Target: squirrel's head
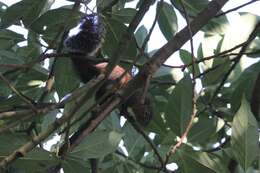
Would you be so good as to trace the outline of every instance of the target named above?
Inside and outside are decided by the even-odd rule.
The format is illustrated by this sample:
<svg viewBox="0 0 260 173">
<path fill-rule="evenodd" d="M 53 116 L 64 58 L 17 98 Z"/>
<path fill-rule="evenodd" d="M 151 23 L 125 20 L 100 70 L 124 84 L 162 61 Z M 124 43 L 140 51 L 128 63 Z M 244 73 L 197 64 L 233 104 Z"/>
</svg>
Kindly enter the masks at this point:
<svg viewBox="0 0 260 173">
<path fill-rule="evenodd" d="M 100 48 L 103 41 L 104 30 L 103 23 L 101 20 L 101 16 L 96 13 L 92 13 L 94 14 L 88 14 L 84 16 L 76 27 L 71 29 L 68 36 L 65 40 L 64 42 L 64 46 L 71 52 L 81 53 L 85 53 L 89 55 L 91 55 L 97 52 Z"/>
</svg>

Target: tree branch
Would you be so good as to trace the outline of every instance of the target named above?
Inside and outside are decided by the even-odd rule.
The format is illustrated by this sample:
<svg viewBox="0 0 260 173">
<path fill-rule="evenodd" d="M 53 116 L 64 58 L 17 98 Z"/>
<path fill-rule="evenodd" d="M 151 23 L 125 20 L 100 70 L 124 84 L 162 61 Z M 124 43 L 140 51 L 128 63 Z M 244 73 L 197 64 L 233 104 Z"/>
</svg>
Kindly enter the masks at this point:
<svg viewBox="0 0 260 173">
<path fill-rule="evenodd" d="M 215 17 L 219 17 L 223 15 L 225 15 L 229 13 L 237 10 L 241 8 L 251 4 L 257 1 L 260 1 L 258 0 L 252 0 L 248 2 L 244 4 L 243 4 L 231 9 L 221 13 L 215 16 Z"/>
</svg>

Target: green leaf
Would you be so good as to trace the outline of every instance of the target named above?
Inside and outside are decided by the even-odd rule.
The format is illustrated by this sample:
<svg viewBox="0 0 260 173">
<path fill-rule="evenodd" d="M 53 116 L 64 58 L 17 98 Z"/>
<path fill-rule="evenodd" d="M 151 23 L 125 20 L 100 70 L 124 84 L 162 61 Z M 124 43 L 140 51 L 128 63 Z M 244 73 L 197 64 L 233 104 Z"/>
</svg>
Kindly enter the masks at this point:
<svg viewBox="0 0 260 173">
<path fill-rule="evenodd" d="M 256 24 L 260 21 L 260 16 L 253 13 L 247 12 L 239 12 L 240 17 L 242 20 L 242 22 L 246 21 L 248 25 L 247 27 L 250 27 L 252 29 L 254 28 Z M 257 32 L 257 36 L 260 37 L 260 34 L 258 33 Z"/>
<path fill-rule="evenodd" d="M 18 56 L 13 52 L 12 51 L 0 50 L 0 63 L 3 64 L 22 64 L 23 62 L 22 58 Z"/>
<path fill-rule="evenodd" d="M 154 105 L 156 105 L 155 114 L 156 116 L 153 117 L 151 122 L 147 128 L 147 130 L 151 131 L 157 134 L 161 137 L 164 138 L 169 132 L 167 124 L 166 126 L 165 117 L 165 104 L 168 104 L 169 100 L 168 99 L 170 94 L 172 90 L 172 88 L 169 89 L 169 86 L 171 87 L 172 85 L 164 85 L 160 86 L 156 85 L 152 85 L 155 87 L 151 87 L 151 91 L 150 89 L 149 91 L 153 97 Z M 168 77 L 170 78 L 168 79 L 163 80 L 163 78 L 157 79 L 159 78 L 153 78 L 163 82 L 172 81 L 172 78 Z"/>
<path fill-rule="evenodd" d="M 217 132 L 218 124 L 218 120 L 214 118 L 209 118 L 208 113 L 204 113 L 206 114 L 200 114 L 198 118 L 197 116 L 195 119 L 195 121 L 189 133 L 187 138 L 188 138 L 190 142 L 194 145 L 204 145 L 210 143 L 209 139 Z M 221 121 L 220 119 L 219 121 Z"/>
<path fill-rule="evenodd" d="M 34 148 L 33 150 L 28 153 L 23 157 L 20 158 L 16 161 L 13 164 L 14 167 L 22 170 L 27 173 L 31 173 L 32 169 L 35 172 L 39 172 L 43 170 L 45 170 L 50 166 L 58 163 L 60 161 L 59 160 L 56 156 L 49 152 L 40 148 Z M 5 157 L 7 156 L 16 149 L 25 144 L 29 139 L 27 135 L 24 135 L 12 133 L 6 133 L 0 135 L 0 160 Z"/>
<path fill-rule="evenodd" d="M 259 37 L 255 39 L 251 42 L 251 43 L 248 49 L 248 52 L 253 52 L 253 54 L 247 54 L 248 57 L 256 58 L 260 57 L 259 48 L 260 42 Z"/>
<path fill-rule="evenodd" d="M 252 65 L 243 71 L 243 72 L 236 81 L 233 82 L 231 86 L 232 93 L 231 98 L 231 108 L 233 112 L 236 112 L 240 106 L 241 101 L 242 99 L 243 94 L 249 102 L 250 98 L 251 100 L 251 95 L 254 85 L 255 82 L 257 78 L 257 76 L 260 71 L 260 62 L 259 62 Z"/>
<path fill-rule="evenodd" d="M 191 53 L 183 49 L 181 49 L 179 53 L 180 53 L 181 60 L 187 65 L 192 63 L 192 57 Z M 195 70 L 195 76 L 197 76 L 200 72 L 198 64 L 194 64 Z M 192 66 L 189 66 L 188 68 L 190 73 L 192 74 Z"/>
<path fill-rule="evenodd" d="M 142 47 L 143 42 L 144 42 L 146 37 L 148 34 L 148 32 L 144 25 L 140 26 L 142 27 L 139 27 L 135 34 L 135 36 L 137 43 L 139 47 Z M 148 47 L 148 43 L 145 48 L 145 51 L 147 51 Z"/>
<path fill-rule="evenodd" d="M 142 153 L 141 156 L 142 157 L 144 153 L 145 141 L 143 137 L 138 133 L 136 131 L 128 122 L 126 122 L 123 128 L 124 134 L 125 132 L 124 140 L 125 146 L 128 152 L 128 155 L 133 158 L 140 154 L 140 152 Z"/>
<path fill-rule="evenodd" d="M 27 173 L 33 173 L 37 172 L 41 173 L 48 172 L 49 168 L 52 166 L 59 164 L 60 161 L 54 154 L 40 148 L 35 148 L 24 157 L 21 158 L 15 162 L 14 163 L 14 167 L 22 170 Z"/>
<path fill-rule="evenodd" d="M 21 19 L 27 28 L 38 16 L 39 16 L 47 1 L 48 0 L 24 0 L 19 2 L 18 2 L 7 8 L 7 9 L 4 13 L 1 18 L 1 23 L 0 28 L 6 28 L 13 24 L 19 20 Z"/>
<path fill-rule="evenodd" d="M 160 29 L 167 40 L 170 40 L 174 35 L 177 31 L 178 29 L 177 17 L 172 5 L 169 4 L 165 2 L 163 2 L 162 7 L 159 13 L 158 23 L 160 28 Z M 159 2 L 157 8 L 158 11 L 159 6 Z"/>
<path fill-rule="evenodd" d="M 103 157 L 108 154 L 114 152 L 118 146 L 119 143 L 122 138 L 123 135 L 122 134 L 115 131 L 96 131 L 92 133 L 75 148 L 69 155 L 69 156 L 79 158 L 86 159 L 84 160 L 91 158 L 98 158 Z"/>
<path fill-rule="evenodd" d="M 23 64 L 24 60 L 23 62 L 23 59 L 13 52 L 11 51 L 4 50 L 0 50 L 0 64 Z M 6 68 L 2 67 L 0 68 L 0 72 L 4 72 L 8 70 L 10 70 L 10 68 Z M 0 84 L 1 86 L 1 82 Z M 1 87 L 0 89 L 1 91 Z"/>
<path fill-rule="evenodd" d="M 242 102 L 240 108 L 236 114 L 233 120 L 232 124 L 232 128 L 231 143 L 233 154 L 238 163 L 241 165 L 245 172 L 250 166 L 251 166 L 253 161 L 255 160 L 258 155 L 259 157 L 259 145 L 258 147 L 259 139 L 258 126 L 255 118 L 251 112 L 250 110 L 250 106 L 247 101 L 243 97 Z"/>
<path fill-rule="evenodd" d="M 27 41 L 28 47 L 32 50 L 28 52 L 30 57 L 35 58 L 41 57 L 39 56 L 43 53 L 42 46 L 42 45 L 38 43 L 41 43 L 40 35 L 36 33 L 32 30 L 29 30 L 27 37 Z"/>
<path fill-rule="evenodd" d="M 229 23 L 227 17 L 224 15 L 216 18 L 212 18 L 214 19 L 210 20 L 206 26 L 202 28 L 202 32 L 203 31 L 208 34 L 214 35 L 215 34 L 225 34 L 228 28 Z"/>
<path fill-rule="evenodd" d="M 120 120 L 120 118 L 116 112 L 117 111 L 112 111 L 108 117 L 103 121 L 102 122 L 99 127 L 109 130 L 121 131 Z"/>
<path fill-rule="evenodd" d="M 207 1 L 209 0 L 201 0 L 197 1 L 191 0 L 182 0 L 183 5 L 185 6 L 186 10 L 187 11 L 189 15 L 195 16 L 207 6 L 209 2 Z M 178 1 L 171 0 L 171 3 L 175 6 L 179 8 L 177 9 L 182 9 L 180 2 Z"/>
<path fill-rule="evenodd" d="M 101 9 L 102 10 L 103 10 L 111 6 L 112 4 L 113 6 L 114 0 L 97 0 L 96 5 L 97 3 L 97 8 Z"/>
<path fill-rule="evenodd" d="M 140 7 L 145 0 L 139 0 L 136 6 L 136 9 L 140 8 Z M 153 1 L 151 5 L 152 5 L 157 1 L 154 0 L 150 0 Z"/>
<path fill-rule="evenodd" d="M 192 108 L 192 83 L 191 79 L 187 74 L 182 80 L 178 82 L 168 99 L 168 104 L 165 105 L 165 118 L 167 121 L 167 123 L 171 129 L 175 134 L 180 135 L 184 132 L 189 121 L 191 116 Z"/>
<path fill-rule="evenodd" d="M 9 49 L 18 43 L 25 40 L 24 36 L 15 32 L 5 29 L 4 29 L 0 31 L 0 49 L 7 49 L 5 50 Z"/>
<path fill-rule="evenodd" d="M 127 26 L 126 27 L 123 23 L 116 21 L 118 20 L 110 19 L 107 18 L 103 21 L 105 21 L 106 31 L 105 42 L 103 45 L 102 49 L 104 54 L 111 58 L 114 58 L 112 57 L 115 51 L 119 51 L 117 50 L 116 49 L 118 48 L 119 42 L 121 39 L 123 34 L 126 32 Z M 125 54 L 129 57 L 125 57 L 125 59 L 129 59 L 136 56 L 137 52 L 137 48 L 136 48 L 134 39 L 132 39 L 128 48 L 128 50 L 123 50 L 127 52 Z"/>
<path fill-rule="evenodd" d="M 18 56 L 19 55 L 22 58 L 25 63 L 27 62 L 27 63 L 40 57 L 40 55 L 41 51 L 39 50 L 38 46 L 34 45 L 36 44 L 32 44 L 27 46 L 21 47 L 19 47 L 16 52 Z"/>
<path fill-rule="evenodd" d="M 64 173 L 90 173 L 90 167 L 89 162 L 88 160 L 84 160 L 81 158 L 69 157 L 65 157 L 64 161 L 62 162 L 62 166 Z"/>
<path fill-rule="evenodd" d="M 1 17 L 8 7 L 5 3 L 1 2 L 0 3 L 0 17 Z"/>
<path fill-rule="evenodd" d="M 215 57 L 211 62 L 213 61 L 213 63 L 210 63 L 210 61 L 206 61 L 204 63 L 205 66 L 202 66 L 205 68 L 203 72 L 208 72 L 202 76 L 202 81 L 204 86 L 212 85 L 216 85 L 217 84 L 222 80 L 224 75 L 226 74 L 230 67 L 231 63 L 229 57 L 224 57 L 226 58 L 220 57 Z M 215 55 L 221 52 L 221 49 L 223 45 L 223 42 L 224 38 L 222 37 L 221 39 L 216 46 L 218 46 L 213 50 Z M 214 38 L 209 36 L 210 37 L 206 37 L 206 39 L 210 39 Z"/>
<path fill-rule="evenodd" d="M 130 23 L 135 15 L 137 11 L 135 10 L 137 9 L 129 8 L 125 8 L 118 10 L 112 13 L 112 18 L 119 21 L 123 23 Z"/>
<path fill-rule="evenodd" d="M 208 34 L 225 34 L 226 28 L 227 30 L 228 21 L 226 16 L 224 15 L 211 19 L 206 26 L 205 26 L 201 29 Z M 191 0 L 182 0 L 183 5 L 184 5 L 186 10 L 188 14 L 189 15 L 194 17 L 198 15 L 198 13 L 202 11 L 205 7 L 206 8 L 209 2 L 208 0 L 201 0 L 197 1 Z M 178 1 L 171 0 L 171 3 L 175 5 L 174 6 L 183 11 L 180 2 Z M 182 14 L 183 17 L 184 15 L 184 13 L 180 13 Z"/>
<path fill-rule="evenodd" d="M 54 71 L 55 79 L 55 87 L 57 91 L 60 98 L 61 98 L 72 91 L 74 89 L 78 87 L 79 83 L 78 77 L 76 76 L 71 60 L 67 58 L 58 58 L 56 62 Z"/>
<path fill-rule="evenodd" d="M 66 24 L 67 25 L 68 23 L 70 27 L 74 26 L 79 20 L 81 18 L 81 14 L 80 12 L 76 12 L 76 14 L 71 19 L 70 17 L 72 13 L 72 9 L 64 8 L 59 8 L 57 9 L 49 10 L 38 18 L 38 19 L 33 22 L 30 28 L 39 34 L 50 34 L 50 32 L 53 33 L 60 32 L 60 28 Z"/>
<path fill-rule="evenodd" d="M 192 148 L 185 145 L 186 146 L 184 146 L 176 151 L 176 155 L 174 160 L 175 160 L 178 165 L 180 170 L 184 170 L 182 171 L 186 173 L 193 171 L 190 169 L 196 170 L 196 172 L 203 172 L 207 173 L 211 172 L 220 173 L 228 173 L 227 167 L 226 163 L 223 163 L 223 160 L 219 157 L 213 154 L 211 154 L 204 152 L 198 151 L 194 151 Z M 199 171 L 197 170 L 201 170 L 202 171 Z"/>
</svg>

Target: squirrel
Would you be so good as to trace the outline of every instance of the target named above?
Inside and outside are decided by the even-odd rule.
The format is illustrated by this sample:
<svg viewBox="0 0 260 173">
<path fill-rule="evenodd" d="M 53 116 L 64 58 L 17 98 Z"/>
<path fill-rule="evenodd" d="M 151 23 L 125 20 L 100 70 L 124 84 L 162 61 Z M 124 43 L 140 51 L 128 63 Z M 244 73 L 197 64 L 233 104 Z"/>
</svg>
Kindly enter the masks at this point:
<svg viewBox="0 0 260 173">
<path fill-rule="evenodd" d="M 95 58 L 100 51 L 104 39 L 105 30 L 100 15 L 96 13 L 92 13 L 84 16 L 76 27 L 77 31 L 74 35 L 68 36 L 64 41 L 64 47 L 72 54 L 71 59 L 73 63 L 75 70 L 79 76 L 82 82 L 86 83 L 94 77 L 98 76 L 100 73 L 104 73 L 108 64 L 107 62 L 96 63 L 88 58 L 76 58 L 80 54 L 89 57 Z M 143 100 L 143 91 L 141 90 L 137 90 L 123 103 L 120 109 L 124 114 L 130 108 L 131 108 L 136 120 L 143 126 L 147 126 L 154 114 L 151 98 L 147 93 Z M 96 98 L 100 98 L 102 96 L 110 90 L 111 90 L 111 85 L 114 86 L 115 82 L 119 82 L 114 89 L 120 89 L 126 86 L 129 81 L 134 77 L 127 72 L 125 74 L 125 69 L 117 64 L 112 71 L 107 80 L 99 89 L 96 94 Z M 144 103 L 140 103 L 142 99 Z M 122 73 L 124 75 L 122 78 Z"/>
</svg>

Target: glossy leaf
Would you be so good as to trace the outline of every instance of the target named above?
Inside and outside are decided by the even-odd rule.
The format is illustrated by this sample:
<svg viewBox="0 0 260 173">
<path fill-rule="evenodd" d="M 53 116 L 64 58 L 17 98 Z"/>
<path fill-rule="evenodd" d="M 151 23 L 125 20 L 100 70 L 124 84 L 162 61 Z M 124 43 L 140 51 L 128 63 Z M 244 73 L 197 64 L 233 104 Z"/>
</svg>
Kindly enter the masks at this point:
<svg viewBox="0 0 260 173">
<path fill-rule="evenodd" d="M 174 35 L 178 29 L 177 18 L 177 17 L 173 8 L 173 6 L 165 2 L 163 2 L 161 9 L 160 9 L 158 22 L 160 29 L 162 32 L 164 36 L 167 40 L 170 40 Z M 157 7 L 157 11 L 159 9 L 158 5 Z"/>
<path fill-rule="evenodd" d="M 103 46 L 103 50 L 104 54 L 110 56 L 108 57 L 113 58 L 114 52 L 118 50 L 116 50 L 118 47 L 120 39 L 121 41 L 122 36 L 126 31 L 127 27 L 122 23 L 112 19 L 105 19 L 106 35 L 106 40 Z M 133 40 L 131 40 L 128 50 L 123 50 L 127 52 L 126 55 L 128 56 L 124 58 L 126 59 L 130 59 L 136 56 L 137 50 L 136 46 L 135 45 L 135 41 Z"/>
<path fill-rule="evenodd" d="M 21 64 L 23 63 L 23 59 L 15 54 L 14 52 L 5 50 L 0 50 L 0 63 L 3 64 Z"/>
<path fill-rule="evenodd" d="M 141 153 L 138 152 L 142 152 L 141 155 L 145 154 L 144 153 L 144 150 L 145 142 L 144 138 L 138 133 L 136 131 L 129 123 L 126 123 L 123 128 L 123 132 L 125 133 L 125 136 L 123 137 L 129 156 L 134 157 Z"/>
<path fill-rule="evenodd" d="M 186 65 L 193 64 L 191 63 L 193 62 L 191 53 L 185 50 L 181 49 L 180 51 L 180 55 L 181 59 L 184 63 Z M 195 76 L 197 76 L 200 72 L 198 64 L 194 64 L 195 70 Z M 192 74 L 193 73 L 192 70 L 192 65 L 190 65 L 188 68 L 190 73 Z"/>
<path fill-rule="evenodd" d="M 237 80 L 232 83 L 231 87 L 232 91 L 231 100 L 231 107 L 233 112 L 235 112 L 239 109 L 243 95 L 244 95 L 247 100 L 250 101 L 253 88 L 255 82 L 258 74 L 259 74 L 260 70 L 260 62 L 259 62 L 257 63 L 256 63 L 244 70 L 244 71 Z"/>
<path fill-rule="evenodd" d="M 143 44 L 145 39 L 148 34 L 148 32 L 144 25 L 140 26 L 142 27 L 139 27 L 135 34 L 135 36 L 137 43 L 139 47 L 142 47 Z M 146 45 L 145 50 L 146 52 L 148 48 L 148 45 Z"/>
<path fill-rule="evenodd" d="M 24 36 L 15 32 L 5 29 L 0 31 L 0 49 L 9 49 L 18 43 L 25 40 Z"/>
<path fill-rule="evenodd" d="M 206 26 L 202 28 L 203 31 L 209 34 L 224 34 L 226 30 L 228 25 L 228 21 L 225 15 L 224 15 L 211 19 Z M 198 1 L 190 0 L 182 0 L 183 5 L 184 5 L 187 12 L 189 16 L 195 17 L 196 16 L 205 8 L 206 8 L 209 2 L 208 0 L 202 0 Z M 183 10 L 181 5 L 179 1 L 177 1 L 171 0 L 171 3 L 181 11 L 182 11 L 181 15 L 184 16 Z"/>
<path fill-rule="evenodd" d="M 259 139 L 258 126 L 255 118 L 250 110 L 250 107 L 247 101 L 243 97 L 241 105 L 233 120 L 232 125 L 232 130 L 231 143 L 233 154 L 235 157 L 237 161 L 242 167 L 245 171 L 251 166 L 253 161 L 255 160 L 258 155 L 259 157 L 259 149 L 258 142 L 259 144 L 258 137 Z"/>
<path fill-rule="evenodd" d="M 0 3 L 0 16 L 2 16 L 2 15 L 6 10 L 8 7 L 5 3 L 1 2 Z"/>
<path fill-rule="evenodd" d="M 79 157 L 86 160 L 86 159 L 91 158 L 99 158 L 103 157 L 108 154 L 116 150 L 120 141 L 121 140 L 123 135 L 115 131 L 97 131 L 92 133 L 84 140 L 71 152 L 70 156 L 75 157 Z"/>
<path fill-rule="evenodd" d="M 79 81 L 75 73 L 71 60 L 67 58 L 60 58 L 56 61 L 54 73 L 55 77 L 55 87 L 57 91 L 60 98 L 60 99 L 64 96 L 69 93 L 79 85 Z"/>
<path fill-rule="evenodd" d="M 38 18 L 38 19 L 33 22 L 30 28 L 33 29 L 36 33 L 41 34 L 50 34 L 50 32 L 56 32 L 60 31 L 61 27 L 63 26 L 63 27 L 68 24 L 72 27 L 74 25 L 79 21 L 81 14 L 82 13 L 77 12 L 74 16 L 74 18 L 68 18 L 72 13 L 72 9 L 66 8 L 59 8 L 57 9 L 49 10 Z"/>
<path fill-rule="evenodd" d="M 97 0 L 97 6 L 98 8 L 103 10 L 107 8 L 112 7 L 113 3 L 114 5 L 114 0 Z"/>
<path fill-rule="evenodd" d="M 82 158 L 72 157 L 66 157 L 66 159 L 62 162 L 62 166 L 64 173 L 90 173 L 90 168 L 89 161 L 87 160 L 83 160 Z"/>
<path fill-rule="evenodd" d="M 116 20 L 117 20 L 123 23 L 130 23 L 135 15 L 137 11 L 135 10 L 137 9 L 129 8 L 124 8 L 122 9 L 121 9 L 117 11 L 113 12 L 113 13 L 112 17 Z"/>
<path fill-rule="evenodd" d="M 199 151 L 195 151 L 191 148 L 187 146 L 182 146 L 182 149 L 178 150 L 176 154 L 177 154 L 176 159 L 177 159 L 181 162 L 178 163 L 181 163 L 180 168 L 180 170 L 184 170 L 182 172 L 188 173 L 190 169 L 202 170 L 199 172 L 203 172 L 207 173 L 209 172 L 222 173 L 228 173 L 227 165 L 226 164 L 222 162 L 221 158 L 215 155 L 204 152 Z"/>
<path fill-rule="evenodd" d="M 182 80 L 178 82 L 168 99 L 168 102 L 165 106 L 165 118 L 172 131 L 177 134 L 180 135 L 184 132 L 189 121 L 191 116 L 192 108 L 192 101 L 191 103 L 192 95 L 192 83 L 190 78 L 187 74 Z"/>
</svg>

